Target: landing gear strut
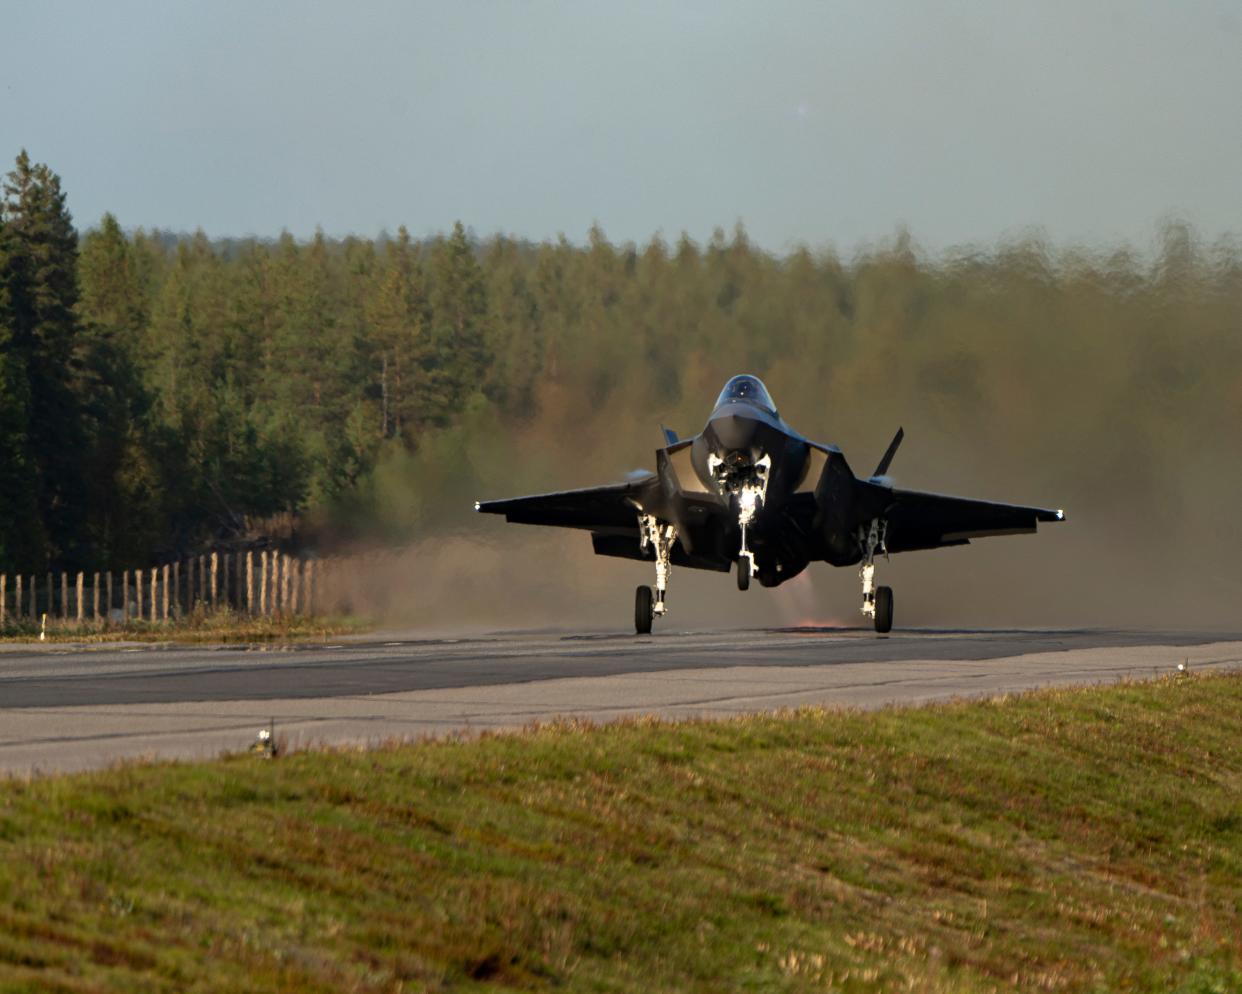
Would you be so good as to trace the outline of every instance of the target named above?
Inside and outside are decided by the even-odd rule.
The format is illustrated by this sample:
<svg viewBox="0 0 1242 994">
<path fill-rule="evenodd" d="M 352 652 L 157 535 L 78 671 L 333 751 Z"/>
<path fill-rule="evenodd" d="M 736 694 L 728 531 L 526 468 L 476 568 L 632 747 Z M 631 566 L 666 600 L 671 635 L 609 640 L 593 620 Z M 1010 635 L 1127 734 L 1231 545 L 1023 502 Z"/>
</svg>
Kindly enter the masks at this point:
<svg viewBox="0 0 1242 994">
<path fill-rule="evenodd" d="M 893 593 L 889 586 L 874 587 L 874 558 L 877 551 L 887 556 L 886 540 L 887 522 L 873 518 L 865 533 L 860 529 L 860 537 L 863 553 L 859 572 L 862 585 L 863 604 L 861 609 L 864 616 L 873 618 L 876 632 L 884 634 L 891 631 L 893 620 Z"/>
<path fill-rule="evenodd" d="M 770 457 L 764 456 L 756 465 L 756 475 L 759 484 L 743 486 L 738 493 L 739 523 L 741 538 L 740 549 L 737 564 L 737 581 L 739 591 L 748 590 L 750 579 L 754 572 L 754 553 L 748 548 L 747 535 L 748 527 L 762 507 L 766 494 L 767 472 L 770 467 Z"/>
<path fill-rule="evenodd" d="M 640 548 L 645 552 L 650 546 L 655 552 L 656 580 L 654 595 L 651 587 L 642 586 L 636 590 L 636 633 L 641 634 L 650 634 L 653 617 L 663 617 L 667 612 L 666 597 L 668 582 L 671 572 L 671 550 L 676 537 L 676 529 L 672 524 L 661 521 L 653 515 L 639 514 Z"/>
</svg>

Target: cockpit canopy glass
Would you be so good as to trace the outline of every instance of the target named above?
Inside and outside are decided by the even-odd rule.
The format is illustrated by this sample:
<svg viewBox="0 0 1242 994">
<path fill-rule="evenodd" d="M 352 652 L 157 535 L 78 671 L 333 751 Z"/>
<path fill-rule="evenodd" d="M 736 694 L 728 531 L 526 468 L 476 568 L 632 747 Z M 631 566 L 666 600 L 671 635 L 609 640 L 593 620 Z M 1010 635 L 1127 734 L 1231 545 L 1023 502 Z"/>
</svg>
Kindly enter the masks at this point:
<svg viewBox="0 0 1242 994">
<path fill-rule="evenodd" d="M 763 408 L 775 415 L 776 409 L 767 390 L 761 381 L 753 375 L 743 374 L 731 378 L 725 385 L 716 402 L 716 406 L 732 402 L 744 402 Z"/>
</svg>

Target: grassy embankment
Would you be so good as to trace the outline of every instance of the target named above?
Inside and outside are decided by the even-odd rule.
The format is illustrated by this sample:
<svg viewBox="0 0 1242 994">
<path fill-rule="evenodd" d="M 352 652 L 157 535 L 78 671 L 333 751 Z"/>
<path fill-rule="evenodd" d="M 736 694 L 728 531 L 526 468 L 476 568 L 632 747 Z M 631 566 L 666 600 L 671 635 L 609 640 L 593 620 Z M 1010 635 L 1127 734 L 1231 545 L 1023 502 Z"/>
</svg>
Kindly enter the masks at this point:
<svg viewBox="0 0 1242 994">
<path fill-rule="evenodd" d="M 102 643 L 127 641 L 161 643 L 223 643 L 319 640 L 336 635 L 368 631 L 373 624 L 366 619 L 355 616 L 292 616 L 284 618 L 258 617 L 226 611 L 195 612 L 177 620 L 149 622 L 132 620 L 126 624 L 110 623 L 77 623 L 49 619 L 45 630 L 37 623 L 24 618 L 19 622 L 10 622 L 0 629 L 0 642 L 38 642 L 43 632 L 46 642 L 65 643 Z"/>
<path fill-rule="evenodd" d="M 0 785 L 0 987 L 6 990 L 287 991 L 511 988 L 610 991 L 814 990 L 967 992 L 1001 990 L 1220 992 L 1242 990 L 1242 676 L 1174 679 L 1102 689 L 1040 692 L 1003 701 L 866 713 L 816 711 L 715 723 L 543 727 L 518 734 L 377 750 L 143 767 Z"/>
</svg>

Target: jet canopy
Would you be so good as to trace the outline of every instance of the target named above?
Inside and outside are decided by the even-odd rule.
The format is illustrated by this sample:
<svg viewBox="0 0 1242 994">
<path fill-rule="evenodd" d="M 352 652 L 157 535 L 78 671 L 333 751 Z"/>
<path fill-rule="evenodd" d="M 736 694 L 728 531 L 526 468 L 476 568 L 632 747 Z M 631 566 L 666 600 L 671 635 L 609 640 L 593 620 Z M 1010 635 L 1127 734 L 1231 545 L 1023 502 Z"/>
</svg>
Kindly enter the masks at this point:
<svg viewBox="0 0 1242 994">
<path fill-rule="evenodd" d="M 727 403 L 741 402 L 762 408 L 775 415 L 776 408 L 765 386 L 757 377 L 747 374 L 732 377 L 725 385 L 716 402 L 717 407 Z"/>
</svg>

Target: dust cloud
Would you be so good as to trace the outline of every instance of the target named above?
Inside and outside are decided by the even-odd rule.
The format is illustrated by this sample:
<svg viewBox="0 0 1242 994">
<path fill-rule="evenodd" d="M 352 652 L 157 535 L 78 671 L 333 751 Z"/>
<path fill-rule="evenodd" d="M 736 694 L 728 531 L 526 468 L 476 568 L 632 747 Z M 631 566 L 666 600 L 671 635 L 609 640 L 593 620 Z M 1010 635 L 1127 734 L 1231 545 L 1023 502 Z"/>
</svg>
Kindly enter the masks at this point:
<svg viewBox="0 0 1242 994">
<path fill-rule="evenodd" d="M 386 622 L 436 630 L 557 629 L 586 632 L 631 630 L 633 586 L 654 580 L 650 564 L 593 556 L 588 533 L 514 525 L 472 512 L 473 501 L 610 482 L 634 468 L 652 468 L 662 422 L 687 435 L 699 430 L 724 379 L 743 370 L 763 376 L 788 423 L 812 439 L 840 445 L 858 476 L 869 474 L 899 424 L 907 433 L 892 470 L 895 486 L 1066 509 L 1067 522 L 1042 526 L 1039 534 L 977 540 L 967 547 L 899 555 L 878 564 L 878 580 L 895 588 L 897 627 L 1114 626 L 1225 628 L 1242 626 L 1242 443 L 1242 251 L 1234 241 L 1202 246 L 1186 228 L 1173 224 L 1149 258 L 1127 251 L 1054 250 L 1036 239 L 928 259 L 903 239 L 855 259 L 767 260 L 772 277 L 741 289 L 743 303 L 693 327 L 669 323 L 665 351 L 603 380 L 591 374 L 590 355 L 542 377 L 534 415 L 523 422 L 481 416 L 406 462 L 369 506 L 376 520 L 399 519 L 415 540 L 388 564 L 374 607 Z M 856 571 L 819 564 L 783 587 L 737 592 L 732 575 L 674 569 L 664 629 L 863 624 Z M 833 287 L 834 310 L 820 308 L 811 276 L 794 277 L 797 264 Z"/>
</svg>

